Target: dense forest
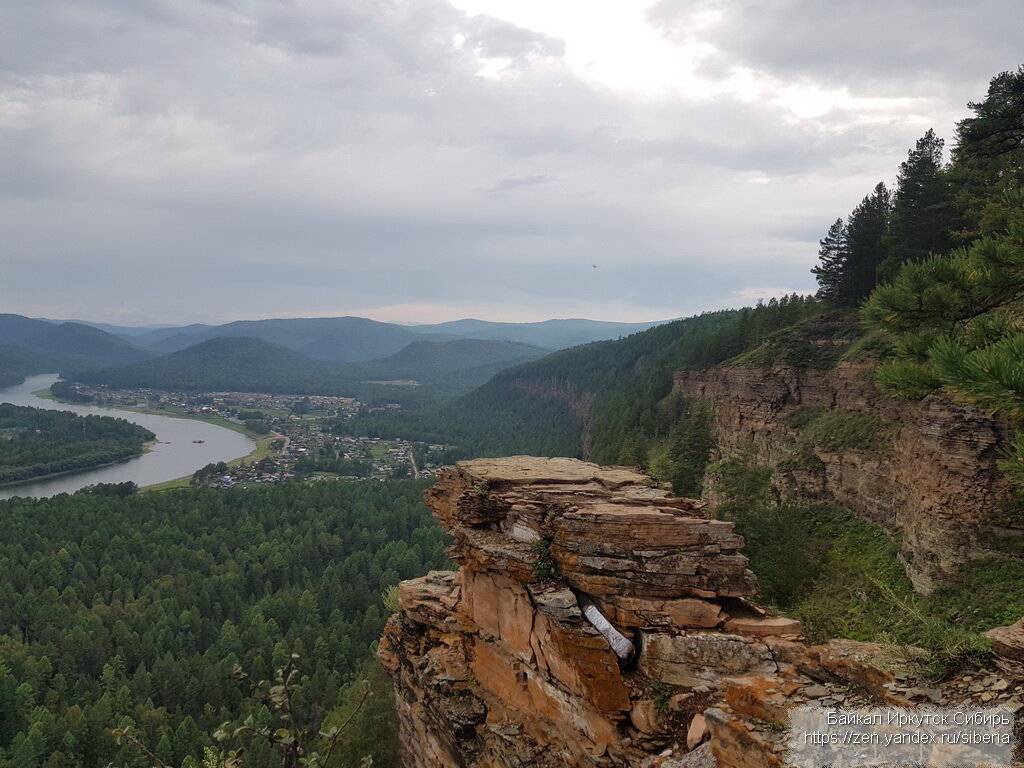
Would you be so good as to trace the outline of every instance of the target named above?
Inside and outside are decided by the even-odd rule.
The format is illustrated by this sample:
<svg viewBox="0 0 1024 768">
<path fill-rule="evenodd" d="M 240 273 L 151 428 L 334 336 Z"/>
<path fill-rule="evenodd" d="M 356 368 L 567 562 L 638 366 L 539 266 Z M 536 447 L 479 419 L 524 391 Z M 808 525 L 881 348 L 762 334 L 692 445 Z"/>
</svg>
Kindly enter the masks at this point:
<svg viewBox="0 0 1024 768">
<path fill-rule="evenodd" d="M 170 766 L 203 758 L 203 747 L 247 748 L 247 768 L 279 767 L 266 743 L 244 735 L 216 745 L 211 736 L 224 722 L 277 727 L 274 712 L 244 680 L 268 680 L 296 654 L 295 705 L 317 724 L 351 702 L 343 701 L 380 633 L 387 610 L 381 603 L 382 589 L 446 564 L 443 536 L 422 503 L 423 481 L 401 483 L 311 483 L 231 492 L 195 491 L 127 496 L 89 492 L 40 500 L 17 499 L 0 504 L 0 756 L 0 763 L 11 768 L 91 768 L 108 765 L 148 768 L 155 763 L 129 741 L 119 745 L 111 731 L 131 726 L 137 741 Z M 380 765 L 388 765 L 387 717 L 359 723 L 362 748 L 376 750 Z M 360 765 L 362 755 L 336 750 L 338 768 Z M 381 704 L 375 702 L 366 713 L 379 718 Z"/>
<path fill-rule="evenodd" d="M 91 415 L 83 417 L 70 412 L 46 410 L 0 403 L 0 484 L 23 481 L 36 477 L 107 464 L 141 454 L 144 443 L 155 439 L 155 435 L 144 428 L 119 418 Z"/>
</svg>

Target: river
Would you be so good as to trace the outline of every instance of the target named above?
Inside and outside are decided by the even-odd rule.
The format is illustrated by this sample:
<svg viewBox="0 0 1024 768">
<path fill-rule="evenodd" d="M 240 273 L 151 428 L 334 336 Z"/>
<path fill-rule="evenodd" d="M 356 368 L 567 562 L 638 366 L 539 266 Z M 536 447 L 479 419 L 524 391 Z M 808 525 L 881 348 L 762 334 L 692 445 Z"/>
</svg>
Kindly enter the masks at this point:
<svg viewBox="0 0 1024 768">
<path fill-rule="evenodd" d="M 143 455 L 112 465 L 0 488 L 0 500 L 17 496 L 46 497 L 65 492 L 71 493 L 94 483 L 116 483 L 131 481 L 142 487 L 185 476 L 210 463 L 232 460 L 250 454 L 256 443 L 244 434 L 219 426 L 194 419 L 180 418 L 86 405 L 60 403 L 38 397 L 32 392 L 48 388 L 58 378 L 54 373 L 27 377 L 22 385 L 0 389 L 0 402 L 45 409 L 69 411 L 82 415 L 104 415 L 124 418 L 148 429 L 156 435 L 157 443 L 149 445 L 149 451 Z"/>
</svg>

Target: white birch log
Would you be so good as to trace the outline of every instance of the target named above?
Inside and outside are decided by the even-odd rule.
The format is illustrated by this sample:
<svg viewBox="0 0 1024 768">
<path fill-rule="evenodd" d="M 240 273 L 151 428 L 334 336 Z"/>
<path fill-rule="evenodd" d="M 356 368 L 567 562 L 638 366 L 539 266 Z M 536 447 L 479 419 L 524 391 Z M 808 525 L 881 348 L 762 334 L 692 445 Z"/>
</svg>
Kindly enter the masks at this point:
<svg viewBox="0 0 1024 768">
<path fill-rule="evenodd" d="M 597 608 L 593 603 L 586 601 L 582 603 L 582 612 L 587 619 L 608 642 L 612 649 L 619 658 L 625 660 L 630 658 L 635 653 L 633 643 L 615 628 Z"/>
</svg>

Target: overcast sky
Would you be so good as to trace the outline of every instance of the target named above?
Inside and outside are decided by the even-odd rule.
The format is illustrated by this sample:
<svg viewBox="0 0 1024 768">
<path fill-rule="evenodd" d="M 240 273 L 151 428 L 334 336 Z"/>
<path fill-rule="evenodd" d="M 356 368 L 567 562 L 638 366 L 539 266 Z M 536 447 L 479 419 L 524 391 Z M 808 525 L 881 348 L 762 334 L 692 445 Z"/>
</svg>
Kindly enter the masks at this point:
<svg viewBox="0 0 1024 768">
<path fill-rule="evenodd" d="M 1019 0 L 707 0 L 71 0 L 0 0 L 0 312 L 134 324 L 353 314 L 384 320 L 428 322 L 466 317 L 518 321 L 565 317 L 636 321 L 682 316 L 792 291 L 812 291 L 818 239 L 880 180 L 890 183 L 907 150 L 930 126 L 946 138 L 994 74 L 1020 65 Z"/>
</svg>

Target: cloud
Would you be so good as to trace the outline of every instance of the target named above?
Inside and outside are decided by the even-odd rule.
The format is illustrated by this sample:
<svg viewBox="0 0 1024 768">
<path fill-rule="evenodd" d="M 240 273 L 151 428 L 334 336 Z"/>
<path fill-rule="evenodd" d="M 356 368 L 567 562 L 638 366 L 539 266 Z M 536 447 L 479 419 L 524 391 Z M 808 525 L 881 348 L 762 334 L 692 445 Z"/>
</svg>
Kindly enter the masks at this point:
<svg viewBox="0 0 1024 768">
<path fill-rule="evenodd" d="M 532 175 L 513 177 L 507 177 L 488 189 L 489 193 L 503 193 L 523 187 L 533 186 L 552 183 L 557 181 L 556 177 L 542 174 Z"/>
<path fill-rule="evenodd" d="M 649 19 L 675 41 L 692 40 L 696 25 L 700 39 L 712 48 L 706 71 L 724 75 L 731 66 L 742 66 L 790 81 L 803 80 L 865 96 L 902 97 L 912 93 L 946 97 L 986 81 L 1000 70 L 1015 68 L 1020 62 L 1019 30 L 1008 20 L 1016 16 L 1015 6 L 1007 0 L 983 0 L 970 4 L 938 0 L 851 0 L 841 3 L 825 3 L 812 0 L 661 0 L 649 10 Z"/>
<path fill-rule="evenodd" d="M 599 77 L 608 67 L 588 69 L 569 30 L 603 12 L 592 4 L 571 4 L 579 18 L 548 27 L 520 23 L 499 13 L 468 13 L 443 0 L 294 0 L 277 3 L 200 0 L 56 0 L 46 3 L 7 3 L 0 13 L 0 220 L 4 311 L 101 319 L 145 314 L 162 321 L 419 308 L 434 318 L 492 306 L 490 318 L 583 315 L 621 319 L 675 316 L 732 304 L 760 285 L 810 291 L 818 239 L 837 216 L 846 214 L 879 179 L 891 179 L 906 150 L 933 120 L 952 121 L 1000 67 L 1009 32 L 989 29 L 948 3 L 929 13 L 912 48 L 896 51 L 897 29 L 887 31 L 878 50 L 855 37 L 885 17 L 808 2 L 660 2 L 644 19 L 642 6 L 618 6 L 616 13 L 637 13 L 636 41 L 645 33 L 687 52 L 695 67 L 680 74 L 682 87 L 640 92 Z M 950 48 L 930 76 L 927 63 L 941 45 Z M 815 29 L 832 33 L 832 44 L 814 38 Z M 551 15 L 563 6 L 533 5 Z M 976 43 L 991 35 L 990 52 Z"/>
</svg>

